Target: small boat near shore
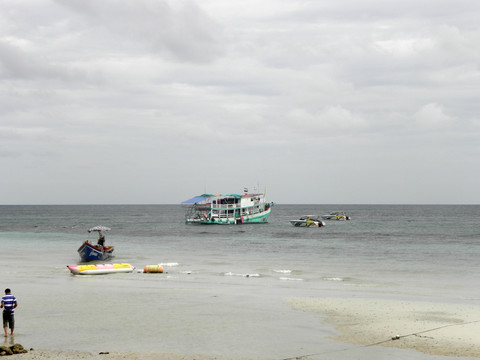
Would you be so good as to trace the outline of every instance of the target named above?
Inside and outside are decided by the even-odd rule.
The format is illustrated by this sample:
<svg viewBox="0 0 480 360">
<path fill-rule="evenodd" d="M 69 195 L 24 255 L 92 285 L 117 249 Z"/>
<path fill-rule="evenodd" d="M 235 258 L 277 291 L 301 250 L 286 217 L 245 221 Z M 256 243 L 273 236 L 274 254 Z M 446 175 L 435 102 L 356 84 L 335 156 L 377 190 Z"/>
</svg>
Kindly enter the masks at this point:
<svg viewBox="0 0 480 360">
<path fill-rule="evenodd" d="M 249 194 L 247 193 L 243 195 L 233 194 L 221 195 L 203 194 L 182 202 L 185 206 L 185 220 L 187 224 L 220 224 L 224 225 L 233 224 L 252 224 L 267 223 L 272 209 L 273 203 L 266 201 L 265 194 Z"/>
<path fill-rule="evenodd" d="M 108 231 L 112 229 L 104 226 L 97 226 L 88 230 L 88 232 L 98 232 L 100 238 L 97 240 L 97 244 L 92 244 L 87 240 L 79 247 L 77 251 L 79 254 L 82 261 L 103 261 L 108 259 L 113 256 L 114 246 L 105 246 L 105 237 L 102 233 L 102 231 Z"/>
<path fill-rule="evenodd" d="M 331 214 L 322 215 L 321 218 L 325 220 L 343 221 L 350 220 L 351 220 L 351 217 L 347 215 L 344 211 L 337 211 L 333 212 L 329 213 Z"/>
<path fill-rule="evenodd" d="M 78 252 L 82 261 L 101 261 L 109 259 L 113 256 L 114 246 L 106 246 L 100 247 L 97 245 L 92 244 L 87 240 L 79 247 Z"/>
<path fill-rule="evenodd" d="M 290 220 L 290 222 L 293 226 L 298 227 L 321 227 L 325 226 L 325 222 L 321 220 L 320 216 L 316 215 L 305 215 L 296 220 Z"/>
<path fill-rule="evenodd" d="M 75 265 L 67 265 L 67 267 L 73 275 L 98 275 L 116 273 L 129 273 L 134 271 L 135 267 L 129 264 L 125 263 L 115 263 L 113 264 L 97 264 Z"/>
</svg>

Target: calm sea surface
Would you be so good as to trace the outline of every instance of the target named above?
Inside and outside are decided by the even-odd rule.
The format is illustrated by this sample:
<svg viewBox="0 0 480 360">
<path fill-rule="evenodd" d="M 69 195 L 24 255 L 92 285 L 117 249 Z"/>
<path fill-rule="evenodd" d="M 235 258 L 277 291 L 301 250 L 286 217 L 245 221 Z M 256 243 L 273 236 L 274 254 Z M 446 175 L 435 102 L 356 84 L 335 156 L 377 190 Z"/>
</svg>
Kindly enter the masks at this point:
<svg viewBox="0 0 480 360">
<path fill-rule="evenodd" d="M 184 224 L 184 209 L 179 205 L 82 206 L 0 206 L 1 286 L 12 288 L 20 304 L 16 312 L 17 327 L 15 341 L 27 347 L 97 351 L 128 351 L 194 353 L 223 356 L 277 359 L 334 351 L 349 346 L 331 341 L 335 331 L 324 324 L 319 316 L 292 310 L 284 300 L 294 297 L 352 297 L 398 299 L 456 303 L 479 303 L 480 206 L 334 205 L 275 205 L 268 224 L 228 226 L 197 226 Z M 97 276 L 71 276 L 65 265 L 79 263 L 77 249 L 86 238 L 97 239 L 86 231 L 96 225 L 105 225 L 113 229 L 106 233 L 106 244 L 115 246 L 116 256 L 110 262 L 126 262 L 138 267 L 135 273 Z M 342 209 L 353 218 L 349 222 L 328 222 L 324 228 L 294 228 L 288 221 L 306 214 L 323 214 Z M 344 359 L 390 358 L 440 359 L 414 352 L 374 347 L 364 351 L 353 350 L 341 353 Z M 145 265 L 161 263 L 165 269 L 165 274 L 144 274 L 140 272 Z M 331 359 L 332 355 L 317 355 L 319 359 Z"/>
</svg>

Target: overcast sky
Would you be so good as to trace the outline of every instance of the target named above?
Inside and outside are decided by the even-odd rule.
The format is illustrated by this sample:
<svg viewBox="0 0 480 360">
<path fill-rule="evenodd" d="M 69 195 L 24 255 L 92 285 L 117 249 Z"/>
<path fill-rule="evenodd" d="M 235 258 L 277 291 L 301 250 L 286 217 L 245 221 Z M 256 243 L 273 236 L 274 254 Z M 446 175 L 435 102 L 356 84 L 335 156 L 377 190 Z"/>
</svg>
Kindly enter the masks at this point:
<svg viewBox="0 0 480 360">
<path fill-rule="evenodd" d="M 175 204 L 201 193 L 242 193 L 244 187 L 266 191 L 268 199 L 277 203 L 350 204 L 480 204 L 480 0 L 313 0 L 189 0 L 17 0 L 0 2 L 0 204 Z"/>
</svg>

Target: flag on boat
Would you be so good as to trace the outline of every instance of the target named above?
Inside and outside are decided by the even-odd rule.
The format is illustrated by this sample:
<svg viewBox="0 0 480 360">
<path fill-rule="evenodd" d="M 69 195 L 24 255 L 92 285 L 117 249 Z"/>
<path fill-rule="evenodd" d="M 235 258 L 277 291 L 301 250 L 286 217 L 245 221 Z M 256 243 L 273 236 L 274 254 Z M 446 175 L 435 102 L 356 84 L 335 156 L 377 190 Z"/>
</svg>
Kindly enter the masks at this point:
<svg viewBox="0 0 480 360">
<path fill-rule="evenodd" d="M 244 187 L 244 192 L 245 194 L 248 193 L 248 188 L 246 187 Z"/>
</svg>

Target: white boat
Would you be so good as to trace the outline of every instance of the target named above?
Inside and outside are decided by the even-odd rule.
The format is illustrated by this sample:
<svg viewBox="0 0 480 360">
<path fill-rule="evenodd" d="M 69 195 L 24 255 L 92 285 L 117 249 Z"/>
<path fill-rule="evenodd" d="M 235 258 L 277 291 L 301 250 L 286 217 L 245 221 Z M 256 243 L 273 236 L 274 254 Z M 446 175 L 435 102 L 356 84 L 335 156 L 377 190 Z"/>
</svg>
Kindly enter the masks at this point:
<svg viewBox="0 0 480 360">
<path fill-rule="evenodd" d="M 221 195 L 207 194 L 203 194 L 182 202 L 185 206 L 185 220 L 187 224 L 250 224 L 267 223 L 272 209 L 273 203 L 266 201 L 264 194 L 246 194 L 242 195 L 234 194 Z"/>
<path fill-rule="evenodd" d="M 331 214 L 322 215 L 322 217 L 321 218 L 325 220 L 331 220 L 340 221 L 351 220 L 351 217 L 347 215 L 344 211 L 336 211 L 334 212 L 329 213 Z"/>
<path fill-rule="evenodd" d="M 290 222 L 293 226 L 298 227 L 320 227 L 325 226 L 325 222 L 321 220 L 320 216 L 316 215 L 305 215 L 296 220 L 290 220 Z"/>
</svg>

